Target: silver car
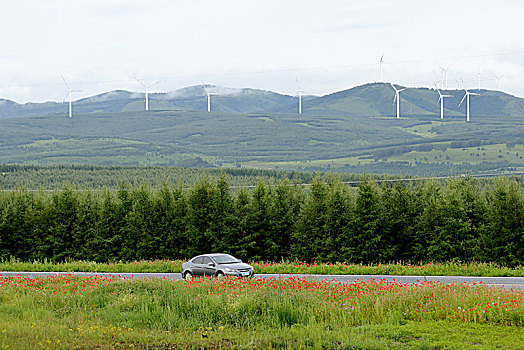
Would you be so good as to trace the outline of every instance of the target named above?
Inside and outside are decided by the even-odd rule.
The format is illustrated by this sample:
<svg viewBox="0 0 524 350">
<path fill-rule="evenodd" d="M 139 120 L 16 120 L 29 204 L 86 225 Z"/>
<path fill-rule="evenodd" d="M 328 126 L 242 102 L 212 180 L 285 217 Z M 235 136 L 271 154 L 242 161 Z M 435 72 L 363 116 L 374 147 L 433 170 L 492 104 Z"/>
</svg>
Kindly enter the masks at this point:
<svg viewBox="0 0 524 350">
<path fill-rule="evenodd" d="M 220 278 L 226 276 L 253 277 L 254 273 L 254 268 L 248 264 L 242 263 L 242 261 L 228 254 L 203 254 L 205 255 L 200 255 L 193 258 L 189 261 L 182 264 L 182 269 L 181 274 L 184 279 L 189 280 L 194 277 L 213 276 Z"/>
</svg>

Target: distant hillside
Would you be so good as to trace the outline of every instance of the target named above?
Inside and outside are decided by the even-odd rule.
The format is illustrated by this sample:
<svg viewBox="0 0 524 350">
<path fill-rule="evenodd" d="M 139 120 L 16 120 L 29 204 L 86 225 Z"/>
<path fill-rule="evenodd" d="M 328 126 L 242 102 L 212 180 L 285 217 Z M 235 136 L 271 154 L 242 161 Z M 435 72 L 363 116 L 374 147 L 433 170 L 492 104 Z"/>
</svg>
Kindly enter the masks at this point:
<svg viewBox="0 0 524 350">
<path fill-rule="evenodd" d="M 67 105 L 53 102 L 20 104 L 1 99 L 2 132 L 0 136 L 0 164 L 36 164 L 51 165 L 68 164 L 169 166 L 192 167 L 231 167 L 317 171 L 336 171 L 425 175 L 431 174 L 442 175 L 465 172 L 510 171 L 524 171 L 524 100 L 501 92 L 480 90 L 478 96 L 471 96 L 471 122 L 464 121 L 465 105 L 458 106 L 465 91 L 450 90 L 444 92 L 455 96 L 445 100 L 445 118 L 441 122 L 438 92 L 425 88 L 409 88 L 401 93 L 401 119 L 395 119 L 394 90 L 389 84 L 376 83 L 361 86 L 320 97 L 303 98 L 303 114 L 297 114 L 297 101 L 286 95 L 254 89 L 235 89 L 213 86 L 194 86 L 167 93 L 150 94 L 150 112 L 144 112 L 143 94 L 117 90 L 75 101 L 73 118 L 66 118 Z M 207 112 L 206 90 L 211 93 L 211 113 Z"/>
<path fill-rule="evenodd" d="M 393 102 L 395 93 L 389 83 L 374 83 L 360 86 L 309 100 L 302 105 L 304 114 L 318 115 L 388 117 L 396 116 L 396 107 Z M 490 116 L 524 116 L 524 99 L 513 96 L 499 91 L 481 90 L 470 90 L 481 95 L 471 97 L 471 115 Z M 422 88 L 410 88 L 400 93 L 400 116 L 425 116 L 440 115 L 440 105 L 438 92 L 434 89 Z M 443 94 L 451 95 L 455 97 L 445 99 L 444 104 L 445 108 L 444 115 L 450 117 L 464 116 L 466 112 L 466 104 L 458 106 L 464 95 L 464 90 L 441 90 Z M 285 108 L 284 112 L 292 112 L 293 108 Z M 404 87 L 396 85 L 397 89 Z"/>
<path fill-rule="evenodd" d="M 0 164 L 27 164 L 58 165 L 62 164 L 171 166 L 192 167 L 231 167 L 317 171 L 332 171 L 425 175 L 445 175 L 468 172 L 503 171 L 524 171 L 524 122 L 522 116 L 475 116 L 469 124 L 462 118 L 448 118 L 443 121 L 435 115 L 402 118 L 358 116 L 328 116 L 291 113 L 230 113 L 195 111 L 127 111 L 129 112 L 77 114 L 72 118 L 61 115 L 7 118 L 2 119 L 2 132 L 0 136 Z"/>
<path fill-rule="evenodd" d="M 218 112 L 245 113 L 259 112 L 268 108 L 281 107 L 296 104 L 291 101 L 291 96 L 285 95 L 263 90 L 245 88 L 241 89 L 221 87 L 212 85 L 206 85 L 206 89 L 211 93 L 211 110 Z M 140 111 L 144 110 L 144 93 L 132 92 L 121 90 L 115 90 L 74 101 L 73 106 L 74 114 L 123 112 Z M 207 111 L 207 94 L 202 85 L 197 85 L 165 93 L 149 93 L 149 105 L 151 111 L 188 110 Z M 66 114 L 68 110 L 67 103 L 60 103 L 52 102 L 19 104 L 9 100 L 0 100 L 0 118 L 5 118 L 25 116 L 37 116 Z"/>
<path fill-rule="evenodd" d="M 211 110 L 215 112 L 234 113 L 297 113 L 298 101 L 290 96 L 269 91 L 246 88 L 241 89 L 207 85 L 196 85 L 165 93 L 149 93 L 150 111 L 207 111 L 207 91 L 211 93 Z M 375 83 L 359 86 L 320 97 L 312 96 L 303 96 L 303 114 L 327 116 L 391 117 L 395 115 L 396 111 L 393 101 L 394 91 L 389 83 Z M 99 113 L 137 112 L 144 110 L 144 93 L 115 90 L 74 101 L 73 108 L 74 114 Z M 498 91 L 473 90 L 481 96 L 471 96 L 471 116 L 524 116 L 524 99 Z M 425 88 L 410 88 L 400 93 L 400 116 L 432 116 L 441 114 L 437 90 Z M 9 100 L 0 100 L 0 118 L 27 116 L 62 115 L 68 112 L 67 104 L 52 102 L 19 104 Z M 465 115 L 465 104 L 458 106 L 464 94 L 464 90 L 447 90 L 442 92 L 455 97 L 445 99 L 445 117 L 460 117 Z"/>
</svg>

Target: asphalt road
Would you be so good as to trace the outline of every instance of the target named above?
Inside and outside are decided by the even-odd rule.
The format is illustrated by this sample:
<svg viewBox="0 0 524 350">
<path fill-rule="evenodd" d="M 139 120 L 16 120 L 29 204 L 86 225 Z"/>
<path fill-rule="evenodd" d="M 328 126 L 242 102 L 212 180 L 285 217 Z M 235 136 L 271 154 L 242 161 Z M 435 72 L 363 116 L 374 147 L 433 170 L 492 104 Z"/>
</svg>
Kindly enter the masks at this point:
<svg viewBox="0 0 524 350">
<path fill-rule="evenodd" d="M 359 280 L 382 279 L 404 283 L 419 283 L 425 281 L 435 281 L 448 284 L 455 283 L 481 283 L 485 285 L 510 289 L 524 289 L 524 277 L 480 277 L 458 276 L 409 276 L 387 275 L 320 275 L 298 274 L 256 274 L 255 277 L 264 279 L 277 278 L 297 277 L 302 278 L 309 278 L 317 280 L 344 282 L 351 282 Z M 73 274 L 77 276 L 114 276 L 122 278 L 156 278 L 174 280 L 181 280 L 181 273 L 114 273 L 74 272 Z M 61 274 L 70 274 L 67 272 L 0 272 L 0 277 L 17 276 L 17 275 L 31 278 L 40 277 L 55 276 Z"/>
</svg>

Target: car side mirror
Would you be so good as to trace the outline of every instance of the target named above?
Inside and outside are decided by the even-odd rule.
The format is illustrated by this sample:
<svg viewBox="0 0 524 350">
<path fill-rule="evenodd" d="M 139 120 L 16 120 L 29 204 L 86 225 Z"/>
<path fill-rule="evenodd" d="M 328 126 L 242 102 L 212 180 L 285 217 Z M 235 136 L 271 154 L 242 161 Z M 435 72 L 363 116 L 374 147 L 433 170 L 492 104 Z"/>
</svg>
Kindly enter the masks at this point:
<svg viewBox="0 0 524 350">
<path fill-rule="evenodd" d="M 240 259 L 237 260 L 239 261 L 237 262 L 242 263 L 242 260 Z"/>
<path fill-rule="evenodd" d="M 208 266 L 214 267 L 216 265 L 212 262 L 210 262 L 209 261 Z"/>
</svg>

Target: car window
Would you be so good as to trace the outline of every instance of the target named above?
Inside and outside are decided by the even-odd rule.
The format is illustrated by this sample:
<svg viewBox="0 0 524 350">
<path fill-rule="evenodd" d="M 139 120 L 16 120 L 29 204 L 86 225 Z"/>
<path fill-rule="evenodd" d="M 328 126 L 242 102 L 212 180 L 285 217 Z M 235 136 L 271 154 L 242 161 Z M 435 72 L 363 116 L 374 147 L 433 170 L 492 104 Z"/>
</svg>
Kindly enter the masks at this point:
<svg viewBox="0 0 524 350">
<path fill-rule="evenodd" d="M 219 264 L 223 264 L 236 263 L 238 262 L 238 259 L 228 254 L 223 254 L 225 255 L 218 255 L 213 257 L 215 261 Z"/>
<path fill-rule="evenodd" d="M 204 257 L 203 260 L 203 264 L 206 265 L 213 262 L 212 261 L 209 257 Z"/>
<path fill-rule="evenodd" d="M 203 262 L 203 257 L 198 257 L 193 260 L 193 264 L 202 264 Z"/>
</svg>

